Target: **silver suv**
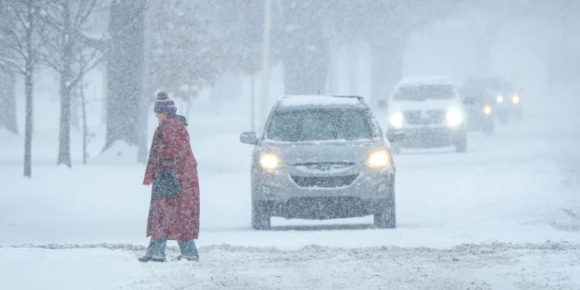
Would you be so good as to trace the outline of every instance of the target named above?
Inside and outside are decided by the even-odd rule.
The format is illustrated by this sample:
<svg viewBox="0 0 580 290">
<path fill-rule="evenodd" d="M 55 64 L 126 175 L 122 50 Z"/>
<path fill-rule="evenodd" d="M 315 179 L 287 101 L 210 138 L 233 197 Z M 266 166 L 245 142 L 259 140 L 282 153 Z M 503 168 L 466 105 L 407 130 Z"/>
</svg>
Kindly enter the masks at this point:
<svg viewBox="0 0 580 290">
<path fill-rule="evenodd" d="M 264 127 L 264 132 L 259 139 L 255 132 L 243 132 L 240 137 L 241 142 L 255 145 L 251 173 L 252 195 L 252 227 L 256 229 L 270 229 L 270 217 L 277 216 L 288 218 L 321 219 L 355 217 L 373 215 L 375 226 L 382 228 L 394 228 L 396 224 L 394 183 L 395 179 L 395 169 L 391 152 L 379 126 L 362 97 L 348 96 L 287 96 L 280 99 L 271 111 Z M 392 142 L 403 136 L 394 134 L 389 138 Z"/>
</svg>

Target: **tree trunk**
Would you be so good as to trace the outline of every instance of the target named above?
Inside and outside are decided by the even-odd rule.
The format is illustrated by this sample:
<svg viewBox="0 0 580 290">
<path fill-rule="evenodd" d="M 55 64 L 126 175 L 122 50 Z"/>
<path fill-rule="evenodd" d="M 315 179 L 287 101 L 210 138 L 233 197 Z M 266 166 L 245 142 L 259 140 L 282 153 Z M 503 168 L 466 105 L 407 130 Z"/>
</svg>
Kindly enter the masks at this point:
<svg viewBox="0 0 580 290">
<path fill-rule="evenodd" d="M 87 154 L 88 138 L 88 131 L 87 120 L 86 105 L 87 107 L 84 91 L 84 80 L 81 76 L 81 79 L 79 85 L 79 94 L 81 105 L 82 130 L 82 146 L 83 144 L 82 153 L 82 159 L 83 165 L 87 165 L 87 158 L 88 152 Z"/>
<path fill-rule="evenodd" d="M 323 30 L 323 23 L 316 18 L 320 16 L 318 11 L 309 10 L 314 2 L 300 1 L 283 1 L 284 8 L 284 14 L 288 17 L 281 33 L 284 40 L 279 48 L 283 54 L 285 85 L 286 94 L 310 94 L 325 93 L 326 89 L 329 60 L 329 53 L 328 40 L 325 36 Z M 305 21 L 296 21 L 296 19 L 305 19 Z"/>
<path fill-rule="evenodd" d="M 148 120 L 147 116 L 145 112 L 148 104 L 142 95 L 138 101 L 136 113 L 137 117 L 137 124 L 136 128 L 137 132 L 137 145 L 138 149 L 137 156 L 137 161 L 143 163 L 147 162 L 148 155 L 147 136 Z"/>
<path fill-rule="evenodd" d="M 16 113 L 16 100 L 15 87 L 15 74 L 12 72 L 5 72 L 0 69 L 0 128 L 5 128 L 9 131 L 13 133 L 18 133 Z"/>
<path fill-rule="evenodd" d="M 71 168 L 70 140 L 71 114 L 71 90 L 67 82 L 68 78 L 63 75 L 61 78 L 61 87 L 60 91 L 61 97 L 60 128 L 59 133 L 59 149 L 57 165 L 63 164 Z"/>
<path fill-rule="evenodd" d="M 31 147 L 33 128 L 33 95 L 32 66 L 29 59 L 27 59 L 27 68 L 30 68 L 25 74 L 25 94 L 26 102 L 25 133 L 24 168 L 24 176 L 31 178 Z"/>
<path fill-rule="evenodd" d="M 368 102 L 373 105 L 377 105 L 377 102 L 388 99 L 394 87 L 401 78 L 403 73 L 404 58 L 405 42 L 401 40 L 394 40 L 387 42 L 377 42 L 371 43 L 372 63 L 372 67 L 371 98 Z"/>
<path fill-rule="evenodd" d="M 302 43 L 293 51 L 288 51 L 284 63 L 284 69 L 286 94 L 314 94 L 325 93 L 326 89 L 326 82 L 329 62 L 328 59 L 328 48 L 322 39 L 311 43 Z"/>
<path fill-rule="evenodd" d="M 60 119 L 59 138 L 59 148 L 57 165 L 64 164 L 71 168 L 70 140 L 71 112 L 72 75 L 73 51 L 71 40 L 71 24 L 69 4 L 66 4 L 63 15 L 64 19 L 64 31 L 63 35 L 64 39 L 63 52 L 63 65 L 61 73 L 60 85 L 61 105 Z"/>
<path fill-rule="evenodd" d="M 108 149 L 115 141 L 124 141 L 131 145 L 141 145 L 145 140 L 143 131 L 146 130 L 145 101 L 143 91 L 144 61 L 144 14 L 145 0 L 137 1 L 118 1 L 114 3 L 111 9 L 109 30 L 111 34 L 111 49 L 108 57 L 107 72 L 107 127 L 106 142 L 104 150 Z M 139 156 L 143 155 L 140 149 Z"/>
<path fill-rule="evenodd" d="M 359 94 L 359 79 L 358 75 L 359 57 L 358 58 L 359 50 L 359 46 L 352 44 L 345 46 L 346 56 L 345 65 L 347 72 L 347 79 L 345 80 L 348 84 L 347 89 L 348 94 Z"/>
<path fill-rule="evenodd" d="M 76 87 L 71 89 L 71 126 L 76 129 L 80 129 L 82 124 L 82 115 L 81 117 L 82 112 L 80 96 L 80 87 Z"/>
<path fill-rule="evenodd" d="M 338 81 L 339 79 L 338 74 L 339 64 L 338 66 L 339 57 L 341 49 L 339 42 L 334 42 L 329 45 L 335 49 L 329 50 L 328 68 L 327 75 L 327 83 L 326 90 L 327 88 L 327 93 L 332 94 L 336 94 L 339 90 Z"/>
<path fill-rule="evenodd" d="M 29 1 L 28 6 L 27 22 L 29 26 L 26 32 L 26 51 L 24 75 L 25 79 L 25 94 L 26 104 L 25 121 L 24 168 L 24 176 L 30 178 L 32 173 L 32 162 L 31 160 L 32 154 L 31 150 L 33 129 L 33 111 L 34 107 L 33 96 L 33 79 L 34 65 L 33 56 L 34 54 L 32 30 L 34 26 L 35 20 L 32 12 L 33 10 Z"/>
</svg>

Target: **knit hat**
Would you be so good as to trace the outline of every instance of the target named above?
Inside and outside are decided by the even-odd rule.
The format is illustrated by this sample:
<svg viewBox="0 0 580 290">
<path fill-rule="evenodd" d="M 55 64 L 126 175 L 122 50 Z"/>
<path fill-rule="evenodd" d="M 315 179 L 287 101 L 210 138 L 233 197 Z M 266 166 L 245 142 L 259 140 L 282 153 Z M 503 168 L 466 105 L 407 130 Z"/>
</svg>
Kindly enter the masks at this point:
<svg viewBox="0 0 580 290">
<path fill-rule="evenodd" d="M 161 91 L 159 91 L 156 96 L 155 106 L 154 107 L 154 111 L 155 113 L 168 114 L 175 114 L 177 110 L 176 106 L 174 102 L 165 92 Z"/>
</svg>

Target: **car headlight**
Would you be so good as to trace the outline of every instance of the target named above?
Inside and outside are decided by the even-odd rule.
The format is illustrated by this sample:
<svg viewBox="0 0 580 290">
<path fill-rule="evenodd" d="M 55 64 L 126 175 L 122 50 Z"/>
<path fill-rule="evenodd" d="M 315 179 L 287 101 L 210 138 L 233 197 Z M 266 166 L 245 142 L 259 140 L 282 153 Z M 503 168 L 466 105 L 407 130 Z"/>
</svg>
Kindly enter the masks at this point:
<svg viewBox="0 0 580 290">
<path fill-rule="evenodd" d="M 368 158 L 366 164 L 369 168 L 384 168 L 390 165 L 390 156 L 387 150 L 381 149 L 382 150 L 378 150 L 371 153 Z"/>
<path fill-rule="evenodd" d="M 486 115 L 490 115 L 492 112 L 492 107 L 489 105 L 485 105 L 483 109 L 483 113 Z"/>
<path fill-rule="evenodd" d="M 401 112 L 397 112 L 392 114 L 389 116 L 389 123 L 393 128 L 398 129 L 402 128 L 404 123 L 404 117 L 402 113 Z"/>
<path fill-rule="evenodd" d="M 259 160 L 260 166 L 264 169 L 269 170 L 273 170 L 278 169 L 281 165 L 281 159 L 275 153 L 269 152 L 264 152 L 260 154 L 260 156 Z"/>
<path fill-rule="evenodd" d="M 515 94 L 512 98 L 512 102 L 517 105 L 518 103 L 519 105 L 520 99 L 519 95 Z"/>
<path fill-rule="evenodd" d="M 499 104 L 503 103 L 504 99 L 502 95 L 498 95 L 496 98 L 496 102 Z"/>
<path fill-rule="evenodd" d="M 454 127 L 459 126 L 463 121 L 463 114 L 459 108 L 451 107 L 453 108 L 448 109 L 446 116 L 446 119 L 449 126 Z"/>
</svg>

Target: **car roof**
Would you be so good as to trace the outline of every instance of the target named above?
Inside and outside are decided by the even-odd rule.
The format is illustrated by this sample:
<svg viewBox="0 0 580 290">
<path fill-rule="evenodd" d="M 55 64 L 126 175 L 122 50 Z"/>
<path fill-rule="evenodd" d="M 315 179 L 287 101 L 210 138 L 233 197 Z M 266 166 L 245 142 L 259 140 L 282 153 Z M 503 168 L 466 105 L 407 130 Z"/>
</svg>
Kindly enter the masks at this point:
<svg viewBox="0 0 580 290">
<path fill-rule="evenodd" d="M 279 99 L 277 107 L 280 109 L 310 108 L 313 107 L 327 107 L 331 108 L 338 107 L 350 107 L 365 108 L 367 107 L 362 97 L 358 96 L 349 96 L 327 95 L 286 95 Z"/>
<path fill-rule="evenodd" d="M 431 85 L 445 85 L 456 86 L 456 83 L 446 77 L 442 76 L 414 76 L 410 77 L 406 77 L 400 80 L 396 87 L 406 86 L 410 86 Z"/>
</svg>

